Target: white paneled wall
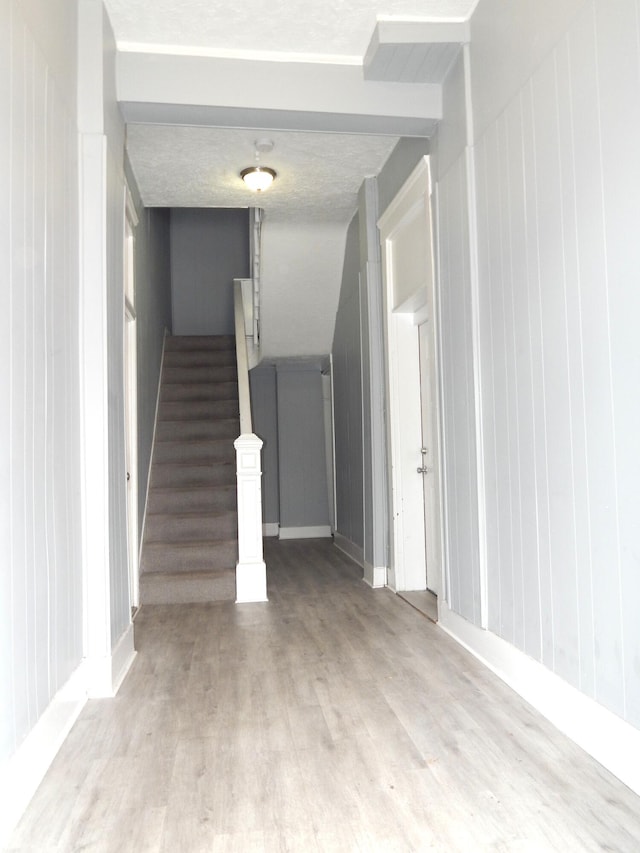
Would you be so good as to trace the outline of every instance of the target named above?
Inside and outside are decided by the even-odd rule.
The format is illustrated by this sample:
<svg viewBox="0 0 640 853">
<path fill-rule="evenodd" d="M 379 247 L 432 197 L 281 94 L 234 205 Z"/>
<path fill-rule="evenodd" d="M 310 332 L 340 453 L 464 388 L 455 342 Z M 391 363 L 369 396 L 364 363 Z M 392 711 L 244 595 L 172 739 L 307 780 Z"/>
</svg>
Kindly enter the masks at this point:
<svg viewBox="0 0 640 853">
<path fill-rule="evenodd" d="M 562 38 L 476 143 L 481 376 L 487 521 L 488 606 L 489 628 L 633 724 L 640 725 L 640 455 L 637 448 L 640 431 L 640 7 L 639 0 L 587 1 Z M 482 91 L 482 68 L 474 68 L 474 91 Z M 455 239 L 458 225 L 447 225 L 443 243 Z"/>
<path fill-rule="evenodd" d="M 3 203 L 0 212 L 0 318 L 0 541 L 0 693 L 1 699 L 0 762 L 18 747 L 58 689 L 65 683 L 82 658 L 82 593 L 78 422 L 79 402 L 78 348 L 77 155 L 74 93 L 63 93 L 20 14 L 18 3 L 0 2 L 0 189 Z M 74 32 L 64 33 L 68 42 L 74 44 Z"/>
<path fill-rule="evenodd" d="M 464 158 L 460 158 L 439 181 L 437 189 L 438 253 L 441 356 L 445 519 L 447 600 L 451 608 L 476 624 L 480 622 L 481 610 L 478 538 L 477 482 L 471 300 L 467 180 Z"/>
</svg>

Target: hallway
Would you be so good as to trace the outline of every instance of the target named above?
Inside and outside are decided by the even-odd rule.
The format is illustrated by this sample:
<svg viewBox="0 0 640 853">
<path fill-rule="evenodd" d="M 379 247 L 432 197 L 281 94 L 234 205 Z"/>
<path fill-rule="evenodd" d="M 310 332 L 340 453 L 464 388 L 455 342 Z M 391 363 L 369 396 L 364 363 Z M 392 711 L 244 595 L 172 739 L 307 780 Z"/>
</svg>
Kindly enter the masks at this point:
<svg viewBox="0 0 640 853">
<path fill-rule="evenodd" d="M 265 555 L 269 573 L 269 604 L 239 605 L 228 603 L 143 607 L 136 621 L 137 657 L 118 697 L 89 701 L 17 829 L 7 850 L 108 853 L 246 851 L 637 851 L 640 847 L 640 800 L 557 731 L 428 619 L 387 590 L 372 591 L 360 579 L 360 570 L 328 541 L 265 541 Z"/>
</svg>

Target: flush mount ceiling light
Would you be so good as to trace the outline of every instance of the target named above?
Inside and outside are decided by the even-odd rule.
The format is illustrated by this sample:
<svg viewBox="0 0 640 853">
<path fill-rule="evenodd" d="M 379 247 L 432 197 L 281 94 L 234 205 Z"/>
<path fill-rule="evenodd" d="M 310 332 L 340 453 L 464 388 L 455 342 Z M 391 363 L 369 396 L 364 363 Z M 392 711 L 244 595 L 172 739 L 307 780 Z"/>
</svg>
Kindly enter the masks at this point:
<svg viewBox="0 0 640 853">
<path fill-rule="evenodd" d="M 268 167 L 258 166 L 254 166 L 243 169 L 240 175 L 242 179 L 249 188 L 254 191 L 259 192 L 263 191 L 269 188 L 276 177 L 276 171 Z"/>
<path fill-rule="evenodd" d="M 259 158 L 261 153 L 267 153 L 273 150 L 274 144 L 272 140 L 264 138 L 256 140 L 254 144 L 255 152 L 256 165 L 242 170 L 240 176 L 245 183 L 252 191 L 259 192 L 264 191 L 270 187 L 276 177 L 277 173 L 272 168 L 258 165 Z"/>
</svg>

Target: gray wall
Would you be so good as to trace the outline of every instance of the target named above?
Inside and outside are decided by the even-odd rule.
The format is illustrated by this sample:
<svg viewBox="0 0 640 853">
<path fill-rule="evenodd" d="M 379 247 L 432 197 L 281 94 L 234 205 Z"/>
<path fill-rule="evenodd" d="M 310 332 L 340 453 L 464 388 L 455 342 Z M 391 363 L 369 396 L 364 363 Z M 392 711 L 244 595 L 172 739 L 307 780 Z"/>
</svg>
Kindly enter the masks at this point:
<svg viewBox="0 0 640 853">
<path fill-rule="evenodd" d="M 250 265 L 249 210 L 207 209 L 175 209 L 171 210 L 171 262 L 173 333 L 177 335 L 221 335 L 234 333 L 233 278 L 248 278 Z"/>
<path fill-rule="evenodd" d="M 359 196 L 359 212 L 350 225 L 345 252 L 342 285 L 332 348 L 333 363 L 337 516 L 337 531 L 361 552 L 366 566 L 381 567 L 388 565 L 388 525 L 384 412 L 384 373 L 382 323 L 382 282 L 377 221 L 422 157 L 430 151 L 427 139 L 400 139 L 377 179 L 365 180 Z"/>
<path fill-rule="evenodd" d="M 363 479 L 362 366 L 360 328 L 360 291 L 359 287 L 360 269 L 359 218 L 357 213 L 348 228 L 340 296 L 336 320 L 332 352 L 333 358 L 333 381 L 335 450 L 336 531 L 358 547 L 364 548 Z"/>
<path fill-rule="evenodd" d="M 281 529 L 330 526 L 325 456 L 324 419 L 321 367 L 319 363 L 301 361 L 281 362 L 277 368 L 277 388 L 280 518 Z"/>
<path fill-rule="evenodd" d="M 262 365 L 250 371 L 250 384 L 253 425 L 254 433 L 263 440 L 262 457 L 262 481 L 263 523 L 268 524 L 278 524 L 280 516 L 278 441 L 278 423 L 276 377 L 276 369 L 274 365 Z"/>
<path fill-rule="evenodd" d="M 135 285 L 137 352 L 137 403 L 138 459 L 138 532 L 142 536 L 145 502 L 150 466 L 155 420 L 155 415 L 165 329 L 171 332 L 170 224 L 170 213 L 168 209 L 142 207 L 133 173 L 127 165 L 126 170 L 128 184 L 139 220 L 135 232 Z"/>
<path fill-rule="evenodd" d="M 445 380 L 460 400 L 449 399 L 446 438 L 447 487 L 459 495 L 446 514 L 451 526 L 453 510 L 471 508 L 475 496 L 464 497 L 464 468 L 473 468 L 473 435 L 478 435 L 478 471 L 485 476 L 480 505 L 486 509 L 486 551 L 478 555 L 486 573 L 488 627 L 495 633 L 631 723 L 640 726 L 640 592 L 638 507 L 640 406 L 637 384 L 640 373 L 640 292 L 638 288 L 640 212 L 640 80 L 628 70 L 640 62 L 636 0 L 618 0 L 615 15 L 605 0 L 505 4 L 497 0 L 481 0 L 472 21 L 471 90 L 477 127 L 467 152 L 440 134 L 438 187 L 441 290 L 453 288 L 443 304 L 443 327 L 458 337 L 446 360 Z M 474 585 L 472 516 L 468 513 L 462 536 L 449 527 L 449 544 L 465 542 L 460 574 L 451 571 L 452 606 L 476 621 L 480 591 Z M 477 307 L 477 426 L 468 412 L 474 325 L 469 316 L 470 305 Z M 470 264 L 477 238 L 478 278 Z M 458 453 L 463 461 L 457 476 L 453 461 Z M 469 162 L 475 170 L 475 196 Z"/>
<path fill-rule="evenodd" d="M 264 442 L 262 454 L 263 474 L 262 483 L 263 523 L 287 528 L 288 536 L 294 538 L 296 527 L 304 537 L 303 528 L 330 526 L 326 463 L 324 419 L 324 403 L 322 389 L 322 359 L 292 359 L 261 365 L 250 372 L 253 423 L 254 431 Z"/>
</svg>

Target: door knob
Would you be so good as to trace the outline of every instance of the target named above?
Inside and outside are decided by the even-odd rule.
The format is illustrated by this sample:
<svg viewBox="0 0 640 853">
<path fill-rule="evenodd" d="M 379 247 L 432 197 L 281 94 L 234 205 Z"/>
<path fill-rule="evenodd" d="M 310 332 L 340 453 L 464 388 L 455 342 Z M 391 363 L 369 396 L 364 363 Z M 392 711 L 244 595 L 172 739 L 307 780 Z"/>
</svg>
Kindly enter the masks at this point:
<svg viewBox="0 0 640 853">
<path fill-rule="evenodd" d="M 433 469 L 430 467 L 425 467 L 427 466 L 423 467 L 419 467 L 416 469 L 418 474 L 425 474 L 430 473 Z"/>
</svg>

